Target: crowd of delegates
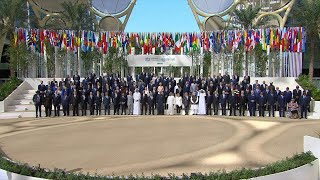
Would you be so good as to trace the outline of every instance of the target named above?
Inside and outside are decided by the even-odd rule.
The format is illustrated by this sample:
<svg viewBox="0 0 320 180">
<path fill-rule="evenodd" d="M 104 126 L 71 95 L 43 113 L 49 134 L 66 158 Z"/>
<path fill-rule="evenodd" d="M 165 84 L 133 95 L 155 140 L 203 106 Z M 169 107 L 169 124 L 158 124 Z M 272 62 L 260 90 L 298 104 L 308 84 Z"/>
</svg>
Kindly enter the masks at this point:
<svg viewBox="0 0 320 180">
<path fill-rule="evenodd" d="M 267 84 L 263 81 L 261 84 L 257 80 L 251 85 L 249 76 L 245 76 L 242 82 L 239 81 L 239 77 L 236 75 L 231 76 L 227 73 L 224 75 L 201 77 L 185 76 L 176 81 L 173 77 L 157 76 L 151 73 L 142 73 L 136 75 L 135 80 L 130 76 L 121 79 L 117 74 L 108 74 L 102 77 L 97 77 L 94 73 L 80 81 L 80 76 L 67 77 L 58 81 L 54 79 L 45 85 L 42 81 L 38 88 L 38 90 L 33 99 L 36 109 L 36 117 L 41 116 L 41 107 L 44 106 L 46 117 L 51 116 L 53 106 L 54 112 L 54 116 L 60 116 L 60 111 L 61 107 L 64 116 L 69 116 L 70 107 L 72 107 L 72 115 L 77 116 L 81 115 L 86 117 L 88 109 L 91 115 L 110 115 L 112 108 L 114 115 L 155 115 L 155 109 L 157 115 L 164 115 L 165 109 L 168 115 L 181 114 L 182 108 L 186 115 L 218 115 L 218 110 L 221 109 L 223 115 L 227 115 L 227 108 L 230 116 L 245 116 L 245 110 L 249 111 L 250 116 L 256 116 L 256 111 L 258 111 L 260 116 L 265 116 L 266 110 L 269 116 L 275 116 L 275 110 L 279 111 L 279 117 L 285 117 L 285 113 L 288 109 L 296 115 L 299 111 L 300 118 L 307 118 L 307 113 L 311 98 L 311 92 L 307 90 L 301 91 L 298 86 L 291 92 L 288 86 L 283 92 L 273 85 L 273 83 Z"/>
</svg>

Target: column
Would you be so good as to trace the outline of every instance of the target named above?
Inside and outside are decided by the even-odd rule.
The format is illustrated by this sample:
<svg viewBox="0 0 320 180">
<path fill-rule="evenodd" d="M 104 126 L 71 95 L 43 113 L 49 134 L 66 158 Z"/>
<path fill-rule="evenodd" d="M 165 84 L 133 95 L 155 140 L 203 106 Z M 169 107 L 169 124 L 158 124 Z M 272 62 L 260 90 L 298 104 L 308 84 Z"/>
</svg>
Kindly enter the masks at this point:
<svg viewBox="0 0 320 180">
<path fill-rule="evenodd" d="M 183 77 L 183 68 L 182 66 L 180 70 L 181 72 L 181 77 Z"/>
<path fill-rule="evenodd" d="M 161 74 L 163 74 L 163 67 L 161 67 L 160 75 Z"/>
<path fill-rule="evenodd" d="M 282 45 L 280 45 L 280 53 L 279 62 L 280 60 L 279 65 L 279 75 L 280 77 L 284 77 L 283 74 L 283 63 L 282 58 L 283 54 L 282 49 Z"/>
<path fill-rule="evenodd" d="M 81 54 L 81 50 L 79 46 L 78 48 L 77 52 L 78 50 L 77 54 L 78 58 L 77 61 L 77 65 L 78 67 L 77 66 L 78 72 L 78 74 L 81 78 L 82 76 L 82 65 Z"/>
<path fill-rule="evenodd" d="M 43 64 L 43 76 L 44 78 L 48 78 L 48 74 L 47 59 L 47 55 L 45 45 L 44 47 L 44 51 L 43 58 L 44 56 L 43 61 L 44 59 Z"/>
<path fill-rule="evenodd" d="M 57 78 L 62 78 L 58 76 L 60 75 L 58 74 L 59 70 L 58 62 L 57 57 L 57 51 L 58 47 L 56 46 L 54 46 L 54 77 Z"/>
<path fill-rule="evenodd" d="M 214 53 L 212 50 L 211 61 L 211 77 L 213 77 L 214 73 Z"/>
<path fill-rule="evenodd" d="M 135 74 L 135 67 L 132 67 L 131 70 L 131 74 L 132 78 L 136 81 L 136 80 L 135 77 L 136 79 Z"/>
<path fill-rule="evenodd" d="M 97 74 L 96 71 L 97 68 L 96 67 L 97 64 L 93 61 L 92 72 L 96 74 Z"/>
<path fill-rule="evenodd" d="M 203 76 L 203 57 L 201 53 L 200 58 L 200 76 Z M 202 49 L 203 49 L 203 48 L 202 47 Z"/>
<path fill-rule="evenodd" d="M 70 53 L 69 55 L 70 51 L 70 49 L 68 46 L 67 51 L 67 74 L 65 75 L 69 75 L 71 77 L 72 76 L 71 73 L 70 60 Z"/>
<path fill-rule="evenodd" d="M 153 68 L 153 72 L 155 75 L 156 71 L 156 67 Z"/>
<path fill-rule="evenodd" d="M 269 73 L 270 75 L 269 71 L 270 67 L 269 68 L 270 64 L 270 45 L 268 45 L 267 48 L 267 57 L 268 59 L 266 65 L 266 77 L 269 77 Z"/>
</svg>

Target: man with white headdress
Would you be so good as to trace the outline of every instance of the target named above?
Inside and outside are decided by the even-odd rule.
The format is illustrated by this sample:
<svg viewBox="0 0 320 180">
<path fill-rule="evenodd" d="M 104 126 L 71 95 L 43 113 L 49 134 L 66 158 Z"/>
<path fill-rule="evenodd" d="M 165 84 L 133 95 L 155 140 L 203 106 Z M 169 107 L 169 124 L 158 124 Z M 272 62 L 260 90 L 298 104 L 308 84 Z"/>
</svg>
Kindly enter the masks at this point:
<svg viewBox="0 0 320 180">
<path fill-rule="evenodd" d="M 139 115 L 141 114 L 140 105 L 141 95 L 139 91 L 139 89 L 136 89 L 134 94 L 133 95 L 134 104 L 133 105 L 133 115 Z"/>
<path fill-rule="evenodd" d="M 201 115 L 206 115 L 206 105 L 205 98 L 206 94 L 204 90 L 202 89 L 201 89 L 198 94 L 199 99 L 198 114 Z"/>
</svg>

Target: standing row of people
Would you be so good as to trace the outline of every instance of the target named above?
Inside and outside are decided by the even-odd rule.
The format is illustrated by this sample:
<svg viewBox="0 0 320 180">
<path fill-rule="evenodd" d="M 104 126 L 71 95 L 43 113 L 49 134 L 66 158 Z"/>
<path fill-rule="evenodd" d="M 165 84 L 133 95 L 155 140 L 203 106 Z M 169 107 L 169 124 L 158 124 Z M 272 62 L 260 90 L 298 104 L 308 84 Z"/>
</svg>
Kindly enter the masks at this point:
<svg viewBox="0 0 320 180">
<path fill-rule="evenodd" d="M 85 116 L 88 109 L 90 115 L 110 114 L 113 108 L 113 114 L 122 114 L 137 115 L 144 114 L 155 115 L 153 114 L 163 115 L 166 108 L 168 114 L 173 115 L 176 108 L 176 114 L 180 114 L 183 108 L 186 114 L 217 115 L 220 108 L 224 116 L 229 109 L 229 115 L 239 115 L 244 116 L 247 109 L 249 112 L 250 116 L 255 116 L 258 109 L 260 116 L 265 116 L 265 111 L 269 111 L 269 116 L 275 116 L 274 112 L 278 109 L 280 117 L 284 117 L 289 103 L 292 98 L 300 105 L 302 114 L 301 117 L 307 117 L 305 109 L 308 109 L 311 98 L 311 92 L 307 90 L 303 92 L 297 86 L 293 93 L 288 88 L 282 92 L 271 83 L 268 86 L 264 81 L 261 85 L 257 80 L 254 84 L 250 84 L 250 76 L 244 77 L 243 81 L 239 82 L 239 77 L 235 75 L 231 77 L 227 74 L 210 77 L 201 77 L 185 76 L 176 81 L 173 77 L 157 76 L 153 74 L 145 73 L 137 74 L 135 81 L 129 76 L 124 79 L 119 78 L 116 74 L 108 74 L 99 78 L 92 74 L 80 81 L 80 76 L 67 77 L 58 82 L 54 79 L 46 85 L 42 82 L 38 87 L 38 90 L 33 99 L 37 112 L 36 116 L 41 115 L 41 106 L 44 106 L 45 110 L 46 116 L 51 116 L 52 106 L 56 117 L 60 115 L 60 109 L 62 109 L 63 115 L 68 116 L 71 107 L 74 116 L 80 115 Z"/>
</svg>

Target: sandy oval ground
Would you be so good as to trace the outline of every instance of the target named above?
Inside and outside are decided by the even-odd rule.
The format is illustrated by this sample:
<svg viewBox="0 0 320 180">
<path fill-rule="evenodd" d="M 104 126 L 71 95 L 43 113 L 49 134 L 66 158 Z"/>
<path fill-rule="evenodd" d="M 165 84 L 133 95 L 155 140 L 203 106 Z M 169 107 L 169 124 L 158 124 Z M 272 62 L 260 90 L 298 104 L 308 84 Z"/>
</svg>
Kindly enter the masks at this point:
<svg viewBox="0 0 320 180">
<path fill-rule="evenodd" d="M 320 121 L 300 120 L 296 121 L 273 118 L 224 117 L 202 116 L 93 116 L 91 117 L 65 117 L 36 119 L 32 118 L 0 121 L 0 141 L 2 151 L 9 157 L 15 160 L 33 165 L 41 164 L 42 167 L 51 168 L 55 167 L 72 171 L 80 171 L 107 175 L 114 174 L 118 175 L 139 174 L 143 173 L 148 175 L 152 173 L 166 175 L 170 173 L 178 174 L 196 172 L 208 172 L 213 170 L 224 169 L 229 170 L 242 167 L 259 167 L 297 153 L 303 151 L 303 135 L 316 136 L 316 130 L 320 131 Z"/>
</svg>

